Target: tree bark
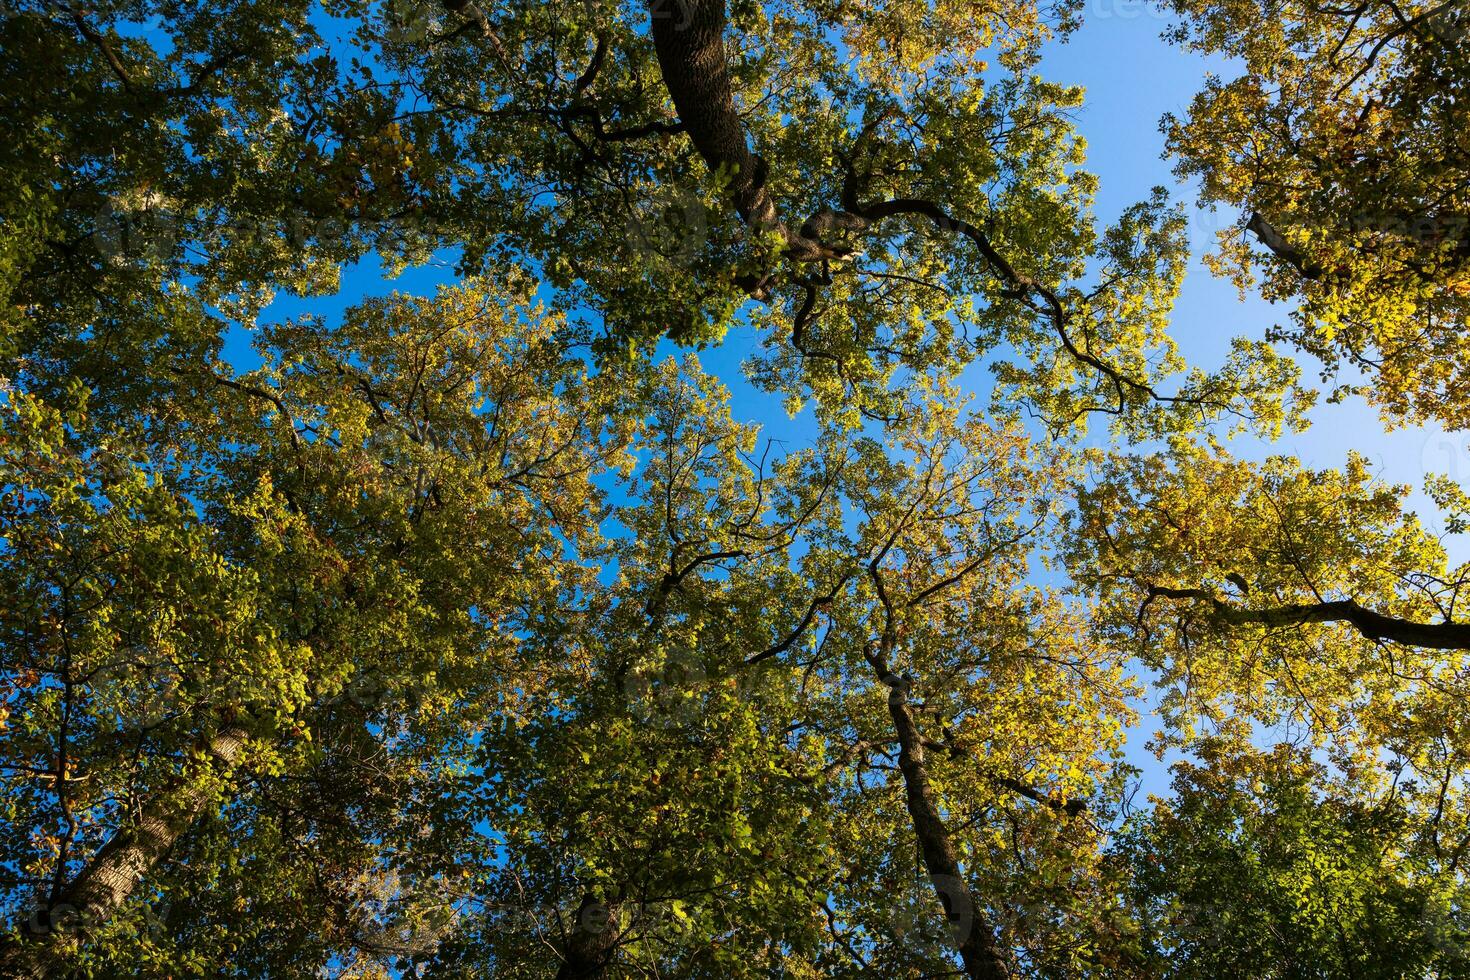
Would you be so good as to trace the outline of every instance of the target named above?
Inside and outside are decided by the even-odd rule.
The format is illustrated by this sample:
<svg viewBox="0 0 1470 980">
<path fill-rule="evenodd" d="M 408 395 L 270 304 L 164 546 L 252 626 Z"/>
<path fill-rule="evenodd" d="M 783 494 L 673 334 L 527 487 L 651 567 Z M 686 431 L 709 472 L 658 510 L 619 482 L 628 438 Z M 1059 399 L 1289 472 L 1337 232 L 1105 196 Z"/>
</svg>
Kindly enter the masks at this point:
<svg viewBox="0 0 1470 980">
<path fill-rule="evenodd" d="M 774 230 L 784 239 L 792 256 L 804 260 L 842 257 L 847 252 L 825 248 L 821 243 L 791 230 L 781 219 L 774 200 L 766 188 L 765 166 L 751 150 L 733 98 L 723 37 L 726 20 L 725 0 L 649 0 L 651 31 L 664 83 L 673 101 L 683 130 L 688 133 L 697 152 L 712 170 L 726 170 L 730 178 L 728 193 L 743 221 L 757 231 Z"/>
<path fill-rule="evenodd" d="M 907 683 L 887 670 L 886 645 L 868 652 L 868 659 L 880 681 L 890 689 L 888 707 L 900 748 L 898 765 L 905 784 L 906 804 L 921 851 L 923 862 L 950 923 L 965 975 L 973 980 L 1006 980 L 1011 974 L 990 925 L 963 876 L 960 865 L 929 784 L 923 740 L 908 704 Z"/>
<path fill-rule="evenodd" d="M 210 797 L 200 788 L 187 786 L 181 775 L 168 787 L 154 794 L 137 821 L 121 828 L 102 846 L 83 870 L 60 893 L 13 928 L 0 947 L 0 976 L 29 980 L 42 980 L 66 975 L 75 934 L 108 919 L 131 896 L 147 873 L 154 868 L 201 814 Z M 229 769 L 238 758 L 246 743 L 246 731 L 230 727 L 214 735 L 205 745 L 206 754 L 217 764 Z"/>
<path fill-rule="evenodd" d="M 723 34 L 726 18 L 724 0 L 649 0 L 652 35 L 665 84 L 696 149 L 713 170 L 725 165 L 732 172 L 730 192 L 744 221 L 761 226 L 775 226 L 779 220 L 774 203 L 757 178 L 756 158 L 749 148 L 741 121 L 736 111 L 728 74 Z"/>
</svg>

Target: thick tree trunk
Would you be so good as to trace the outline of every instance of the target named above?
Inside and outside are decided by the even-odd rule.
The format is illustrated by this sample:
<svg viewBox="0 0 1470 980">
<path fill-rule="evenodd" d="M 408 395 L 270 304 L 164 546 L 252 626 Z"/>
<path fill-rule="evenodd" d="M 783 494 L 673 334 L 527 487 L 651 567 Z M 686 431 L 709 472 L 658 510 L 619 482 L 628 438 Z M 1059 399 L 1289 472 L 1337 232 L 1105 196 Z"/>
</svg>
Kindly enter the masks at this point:
<svg viewBox="0 0 1470 980">
<path fill-rule="evenodd" d="M 905 784 L 906 804 L 921 849 L 922 859 L 949 921 L 966 976 L 974 980 L 1004 980 L 1010 976 L 1010 971 L 999 949 L 990 925 L 964 878 L 958 860 L 929 784 L 923 740 L 908 704 L 907 684 L 888 671 L 885 652 L 870 653 L 868 658 L 881 682 L 889 687 L 889 710 L 899 744 L 899 767 Z"/>
<path fill-rule="evenodd" d="M 688 133 L 697 152 L 712 170 L 724 169 L 730 176 L 728 194 L 745 224 L 757 231 L 775 231 L 785 241 L 789 255 L 804 261 L 845 257 L 847 250 L 826 248 L 819 242 L 791 229 L 781 218 L 774 200 L 766 188 L 766 166 L 749 147 L 744 127 L 734 102 L 723 37 L 726 20 L 725 0 L 648 0 L 652 35 L 664 82 L 678 112 L 682 129 Z"/>
<path fill-rule="evenodd" d="M 584 897 L 568 933 L 562 964 L 556 975 L 556 980 L 600 980 L 609 975 L 609 970 L 619 937 L 617 905 L 604 905 L 597 897 L 590 894 Z"/>
<path fill-rule="evenodd" d="M 729 80 L 723 34 L 726 21 L 725 0 L 649 0 L 651 30 L 665 85 L 673 100 L 680 119 L 701 157 L 714 169 L 724 166 L 733 172 L 730 193 L 743 220 L 759 227 L 774 227 L 779 221 L 775 206 L 759 177 L 757 159 L 749 148 L 734 102 Z"/>
<path fill-rule="evenodd" d="M 67 975 L 67 960 L 77 934 L 108 919 L 131 896 L 145 876 L 196 821 L 209 801 L 203 789 L 185 786 L 181 777 L 176 785 L 157 792 L 137 821 L 118 830 L 68 886 L 44 907 L 31 911 L 0 947 L 0 976 L 41 980 Z M 246 742 L 246 732 L 237 727 L 219 732 L 206 742 L 206 752 L 215 763 L 229 769 L 241 754 Z"/>
</svg>

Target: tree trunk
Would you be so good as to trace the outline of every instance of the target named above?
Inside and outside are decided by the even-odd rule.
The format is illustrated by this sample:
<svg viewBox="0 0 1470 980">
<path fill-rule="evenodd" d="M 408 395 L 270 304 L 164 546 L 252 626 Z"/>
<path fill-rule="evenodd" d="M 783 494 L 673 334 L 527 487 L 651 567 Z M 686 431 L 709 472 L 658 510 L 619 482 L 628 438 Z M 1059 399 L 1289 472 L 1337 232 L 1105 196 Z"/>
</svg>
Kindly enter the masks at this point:
<svg viewBox="0 0 1470 980">
<path fill-rule="evenodd" d="M 76 945 L 74 937 L 91 926 L 105 922 L 129 898 L 146 875 L 198 819 L 209 798 L 200 788 L 186 786 L 182 775 L 169 787 L 159 791 L 145 806 L 138 820 L 119 829 L 98 851 L 77 877 L 47 904 L 28 915 L 0 945 L 0 976 L 41 980 L 67 975 L 67 962 Z M 245 746 L 246 731 L 231 727 L 214 735 L 204 746 L 209 757 L 226 769 L 233 765 Z"/>
<path fill-rule="evenodd" d="M 868 657 L 882 683 L 889 687 L 889 711 L 900 747 L 899 766 L 905 785 L 906 805 L 921 848 L 923 862 L 946 914 L 963 964 L 964 975 L 974 980 L 1005 980 L 1011 974 L 997 945 L 992 929 L 963 876 L 959 863 L 929 784 L 923 741 L 907 702 L 907 683 L 888 671 L 885 655 L 870 653 Z"/>
<path fill-rule="evenodd" d="M 683 124 L 698 152 L 713 170 L 723 165 L 732 171 L 730 193 L 743 220 L 758 227 L 773 227 L 779 222 L 775 206 L 758 177 L 756 157 L 749 148 L 741 121 L 735 108 L 728 73 L 723 36 L 726 17 L 724 0 L 649 0 L 651 30 L 664 81 Z"/>
<path fill-rule="evenodd" d="M 683 130 L 688 133 L 695 148 L 711 170 L 725 170 L 729 176 L 728 194 L 745 224 L 756 231 L 775 231 L 787 245 L 787 254 L 801 261 L 846 257 L 848 250 L 827 248 L 822 243 L 792 229 L 781 218 L 774 200 L 766 188 L 766 166 L 749 147 L 744 127 L 734 102 L 723 39 L 726 18 L 725 0 L 648 0 L 652 36 L 665 87 L 673 101 Z"/>
</svg>

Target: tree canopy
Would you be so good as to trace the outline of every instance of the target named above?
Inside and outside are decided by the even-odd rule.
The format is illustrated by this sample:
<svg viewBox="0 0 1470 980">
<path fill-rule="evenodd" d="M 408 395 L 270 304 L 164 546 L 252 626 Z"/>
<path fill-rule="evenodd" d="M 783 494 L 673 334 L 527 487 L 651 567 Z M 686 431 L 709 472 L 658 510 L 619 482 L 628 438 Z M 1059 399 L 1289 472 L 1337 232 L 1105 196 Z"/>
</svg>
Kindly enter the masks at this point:
<svg viewBox="0 0 1470 980">
<path fill-rule="evenodd" d="M 1335 397 L 1362 391 L 1390 423 L 1470 424 L 1461 324 L 1468 279 L 1465 3 L 1264 6 L 1177 1 L 1172 39 L 1200 53 L 1230 55 L 1235 78 L 1208 77 L 1185 117 L 1163 120 L 1166 149 L 1211 204 L 1240 210 L 1216 257 L 1219 270 L 1292 305 L 1286 324 L 1256 324 L 1215 366 L 1188 364 L 1169 332 L 1189 253 L 1184 209 L 1162 188 L 1102 224 L 1075 114 L 1086 94 L 1042 77 L 1044 45 L 1063 43 L 1087 12 L 1073 2 L 489 2 L 16 3 L 1 11 L 0 270 L 0 973 L 6 976 L 495 977 L 1389 977 L 1470 975 L 1467 897 L 1470 623 L 1458 605 L 1470 572 L 1360 455 L 1331 470 L 1235 455 L 1231 438 L 1302 430 L 1315 399 L 1291 355 L 1316 358 Z M 438 288 L 341 300 L 346 269 L 416 267 L 433 257 L 455 267 Z M 810 415 L 800 440 L 744 422 L 735 380 Z M 1135 752 L 1145 716 L 1174 790 L 1141 804 Z M 1467 489 L 1444 476 L 1427 484 L 1455 533 L 1470 523 Z M 716 346 L 744 355 L 744 378 L 718 377 L 698 357 Z"/>
</svg>

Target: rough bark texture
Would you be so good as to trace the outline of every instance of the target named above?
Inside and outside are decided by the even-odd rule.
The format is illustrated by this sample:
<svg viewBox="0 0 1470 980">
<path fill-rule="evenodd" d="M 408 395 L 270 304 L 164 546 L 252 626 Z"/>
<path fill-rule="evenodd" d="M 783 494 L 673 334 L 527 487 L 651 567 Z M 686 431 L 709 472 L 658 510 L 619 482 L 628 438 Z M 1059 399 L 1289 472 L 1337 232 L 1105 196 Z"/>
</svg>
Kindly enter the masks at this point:
<svg viewBox="0 0 1470 980">
<path fill-rule="evenodd" d="M 732 171 L 731 195 L 744 221 L 763 227 L 775 226 L 779 220 L 774 203 L 758 179 L 756 158 L 749 148 L 741 121 L 736 111 L 728 75 L 723 33 L 726 21 L 724 0 L 650 0 L 649 6 L 654 43 L 664 80 L 681 120 L 697 151 L 713 169 L 723 165 Z"/>
<path fill-rule="evenodd" d="M 792 230 L 781 219 L 774 200 L 766 188 L 766 168 L 750 147 L 734 101 L 723 38 L 726 21 L 725 0 L 649 0 L 651 31 L 664 82 L 679 115 L 681 128 L 688 134 L 697 152 L 712 170 L 725 170 L 731 175 L 728 193 L 740 216 L 749 227 L 759 231 L 773 230 L 785 241 L 789 255 L 803 261 L 845 257 L 847 250 L 825 248 L 820 242 Z"/>
<path fill-rule="evenodd" d="M 9 978 L 44 978 L 65 976 L 73 935 L 93 924 L 104 922 L 130 897 L 144 877 L 199 817 L 209 798 L 201 788 L 186 786 L 181 778 L 176 785 L 160 790 L 146 806 L 138 820 L 119 829 L 77 876 L 48 903 L 18 924 L 0 947 L 0 975 Z M 216 734 L 204 747 L 214 763 L 227 768 L 233 765 L 246 744 L 246 732 L 232 727 Z"/>
<path fill-rule="evenodd" d="M 889 709 L 900 748 L 899 767 L 905 784 L 906 804 L 921 849 L 922 859 L 951 925 L 965 975 L 973 980 L 1003 980 L 1011 974 L 997 945 L 991 926 L 965 880 L 929 783 L 923 740 L 908 704 L 907 685 L 888 671 L 886 658 L 880 650 L 869 654 L 869 660 L 881 681 L 890 688 Z"/>
</svg>

